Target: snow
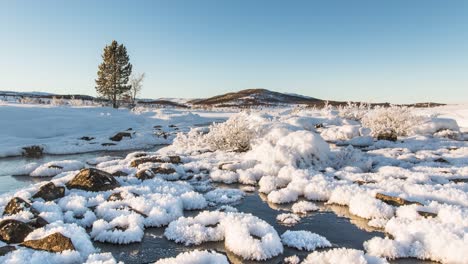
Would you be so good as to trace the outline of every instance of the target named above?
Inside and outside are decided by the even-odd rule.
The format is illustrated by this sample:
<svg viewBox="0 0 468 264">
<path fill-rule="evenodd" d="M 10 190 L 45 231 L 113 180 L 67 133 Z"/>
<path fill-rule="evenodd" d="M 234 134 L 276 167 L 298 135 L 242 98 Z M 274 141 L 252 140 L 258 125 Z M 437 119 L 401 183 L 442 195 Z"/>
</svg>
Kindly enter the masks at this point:
<svg viewBox="0 0 468 264">
<path fill-rule="evenodd" d="M 293 231 L 287 230 L 282 236 L 281 234 L 281 239 L 284 245 L 295 248 L 301 250 L 313 251 L 317 248 L 332 247 L 331 243 L 324 237 L 309 231 Z"/>
<path fill-rule="evenodd" d="M 306 264 L 313 264 L 317 263 L 326 264 L 339 264 L 343 263 L 354 264 L 383 264 L 388 263 L 385 259 L 367 255 L 362 251 L 354 249 L 340 248 L 336 248 L 326 251 L 314 252 L 308 255 L 306 259 L 301 263 Z"/>
<path fill-rule="evenodd" d="M 209 264 L 213 263 L 220 264 L 229 264 L 229 262 L 225 256 L 221 254 L 216 252 L 212 252 L 205 250 L 203 251 L 195 250 L 189 252 L 181 253 L 173 258 L 168 258 L 159 260 L 154 264 Z"/>
<path fill-rule="evenodd" d="M 0 122 L 2 126 L 0 133 L 2 140 L 0 144 L 0 157 L 21 155 L 23 147 L 35 145 L 43 147 L 45 153 L 56 154 L 78 153 L 101 150 L 145 149 L 150 145 L 170 143 L 176 133 L 174 129 L 167 126 L 175 123 L 182 131 L 196 124 L 204 124 L 220 120 L 226 119 L 231 113 L 221 114 L 215 117 L 204 116 L 205 111 L 198 111 L 188 112 L 183 110 L 171 109 L 156 110 L 141 108 L 131 112 L 127 109 L 115 109 L 103 107 L 76 107 L 6 103 L 0 105 Z M 132 137 L 123 139 L 119 143 L 109 140 L 114 134 L 125 131 L 131 133 Z M 167 139 L 155 136 L 155 125 L 163 125 L 163 130 L 170 135 Z M 94 137 L 91 141 L 80 140 L 83 136 Z M 117 145 L 102 146 L 101 143 L 113 143 Z M 132 128 L 131 132 L 126 130 Z"/>
<path fill-rule="evenodd" d="M 320 249 L 309 254 L 303 263 L 388 263 L 382 258 L 392 259 L 410 257 L 448 263 L 467 263 L 468 185 L 462 180 L 468 178 L 468 143 L 465 139 L 467 128 L 468 113 L 465 106 L 448 106 L 431 109 L 391 108 L 366 109 L 362 108 L 333 109 L 285 108 L 244 111 L 240 113 L 193 110 L 160 110 L 140 108 L 134 110 L 85 107 L 18 105 L 7 103 L 0 106 L 0 121 L 6 127 L 0 131 L 0 156 L 20 155 L 22 146 L 42 145 L 46 153 L 55 154 L 100 150 L 139 149 L 161 143 L 174 143 L 155 152 L 139 151 L 120 157 L 106 153 L 85 163 L 76 160 L 33 162 L 15 169 L 15 173 L 33 176 L 54 176 L 50 181 L 62 187 L 84 167 L 95 167 L 110 173 L 121 171 L 128 175 L 115 177 L 122 187 L 100 193 L 66 188 L 65 197 L 47 202 L 32 197 L 44 183 L 33 184 L 0 196 L 0 213 L 12 197 L 20 197 L 29 201 L 50 224 L 31 233 L 30 237 L 39 238 L 54 231 L 70 236 L 77 249 L 73 252 L 51 253 L 21 248 L 0 258 L 1 263 L 36 262 L 62 263 L 66 262 L 115 263 L 115 259 L 105 252 L 99 253 L 90 241 L 123 244 L 142 242 L 146 228 L 161 227 L 170 243 L 197 247 L 214 240 L 239 259 L 261 261 L 281 255 L 286 246 L 308 251 L 331 246 L 327 239 L 308 231 L 288 230 L 280 237 L 272 225 L 255 215 L 243 213 L 241 203 L 248 201 L 249 195 L 259 195 L 273 209 L 277 210 L 276 220 L 283 225 L 293 225 L 310 217 L 310 213 L 334 205 L 361 222 L 390 235 L 386 238 L 374 237 L 362 244 L 365 251 L 348 248 Z M 157 263 L 210 263 L 228 261 L 223 254 L 205 251 L 192 251 Z M 181 156 L 182 164 L 146 163 L 134 168 L 130 163 L 140 155 L 155 157 Z M 421 203 L 401 206 L 390 205 L 376 198 L 377 192 Z M 170 174 L 156 173 L 154 178 L 141 181 L 135 175 L 139 171 L 158 167 L 175 170 Z M 399 138 L 396 142 L 377 140 L 375 133 L 389 128 L 396 129 Z M 100 146 L 117 132 L 123 132 L 130 128 L 131 138 L 125 138 L 111 146 Z M 27 210 L 16 214 L 0 218 L 29 221 L 35 216 Z M 202 128 L 195 126 L 229 118 L 229 122 Z M 169 135 L 166 139 L 155 136 L 159 128 Z M 96 137 L 90 141 L 78 140 L 83 136 Z M 114 201 L 108 198 L 118 193 L 120 198 Z M 299 258 L 290 257 L 290 262 L 297 263 Z"/>
<path fill-rule="evenodd" d="M 304 214 L 308 212 L 315 211 L 319 210 L 319 207 L 313 203 L 312 202 L 304 201 L 299 201 L 301 202 L 294 203 L 291 208 L 293 213 L 300 214 Z"/>
<path fill-rule="evenodd" d="M 299 223 L 300 219 L 300 218 L 298 215 L 290 213 L 284 213 L 277 215 L 276 220 L 282 224 L 284 225 L 291 226 L 296 224 Z"/>
</svg>

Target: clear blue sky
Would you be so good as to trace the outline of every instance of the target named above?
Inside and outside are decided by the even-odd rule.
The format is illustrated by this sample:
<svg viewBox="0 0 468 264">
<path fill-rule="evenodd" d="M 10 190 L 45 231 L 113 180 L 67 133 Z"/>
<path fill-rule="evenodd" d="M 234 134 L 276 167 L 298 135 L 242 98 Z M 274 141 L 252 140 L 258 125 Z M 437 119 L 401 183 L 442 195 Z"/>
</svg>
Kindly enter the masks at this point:
<svg viewBox="0 0 468 264">
<path fill-rule="evenodd" d="M 329 100 L 353 100 L 401 102 L 432 101 L 455 103 L 468 101 L 468 0 L 441 0 L 333 1 L 217 0 L 113 1 L 95 0 L 58 1 L 40 0 L 0 0 L 0 90 L 43 91 L 58 93 L 77 93 L 95 95 L 94 82 L 103 47 L 114 39 L 126 45 L 135 71 L 147 73 L 142 97 L 204 97 L 247 88 L 263 88 L 284 92 L 298 93 Z"/>
</svg>

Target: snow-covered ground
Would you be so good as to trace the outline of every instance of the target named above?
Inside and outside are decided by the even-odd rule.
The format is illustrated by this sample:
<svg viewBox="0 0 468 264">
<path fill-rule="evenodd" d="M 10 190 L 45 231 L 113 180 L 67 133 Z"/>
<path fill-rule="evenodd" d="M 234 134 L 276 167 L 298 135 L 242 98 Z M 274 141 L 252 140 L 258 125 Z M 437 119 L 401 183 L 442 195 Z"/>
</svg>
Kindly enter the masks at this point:
<svg viewBox="0 0 468 264">
<path fill-rule="evenodd" d="M 225 120 L 231 113 L 222 112 L 214 113 L 203 111 L 186 111 L 166 109 L 150 110 L 143 108 L 132 111 L 125 109 L 115 109 L 104 107 L 73 107 L 3 103 L 0 107 L 0 122 L 1 126 L 0 133 L 0 157 L 21 155 L 23 147 L 38 145 L 48 154 L 65 154 L 104 150 L 144 149 L 154 145 L 170 143 L 178 131 L 187 131 L 190 127 Z M 118 142 L 109 139 L 119 132 L 129 133 L 131 137 L 124 137 Z"/>
<path fill-rule="evenodd" d="M 64 187 L 63 196 L 47 201 L 36 195 L 43 182 L 0 196 L 1 220 L 14 219 L 28 223 L 39 216 L 50 223 L 31 232 L 23 240 L 40 239 L 55 232 L 71 238 L 74 249 L 56 253 L 35 250 L 12 243 L 17 249 L 0 257 L 1 263 L 40 262 L 46 259 L 52 263 L 116 263 L 112 256 L 98 251 L 91 241 L 119 244 L 141 242 L 147 227 L 162 227 L 167 242 L 190 246 L 213 242 L 223 243 L 226 250 L 243 260 L 263 261 L 282 255 L 286 248 L 308 251 L 306 257 L 284 256 L 291 263 L 386 263 L 390 260 L 409 257 L 448 263 L 468 263 L 468 139 L 467 134 L 468 106 L 464 105 L 422 109 L 391 108 L 371 110 L 357 107 L 314 109 L 303 108 L 254 110 L 235 114 L 230 113 L 183 110 L 143 110 L 133 111 L 102 108 L 39 107 L 40 106 L 0 105 L 0 118 L 6 129 L 1 130 L 0 152 L 3 156 L 20 154 L 22 146 L 41 145 L 47 153 L 67 153 L 102 149 L 101 143 L 111 142 L 108 138 L 131 127 L 132 137 L 123 139 L 110 149 L 135 149 L 160 143 L 173 143 L 155 152 L 133 152 L 124 157 L 104 157 L 83 162 L 70 160 L 43 164 L 29 164 L 16 170 L 32 177 L 56 175 L 49 181 L 58 187 Z M 316 202 L 345 206 L 348 212 L 383 234 L 365 241 L 360 249 L 336 247 L 327 237 L 305 230 L 298 230 L 293 227 L 304 217 L 320 209 Z M 276 219 L 290 229 L 281 233 L 259 216 L 235 209 L 251 191 L 257 191 L 271 206 L 290 204 L 290 213 L 278 212 Z M 194 250 L 166 259 L 154 259 L 160 263 L 228 263 L 228 257 L 218 252 Z M 91 167 L 102 171 L 107 182 L 99 190 L 87 191 L 74 187 L 78 177 Z M 22 204 L 16 213 L 5 214 L 13 197 L 20 197 L 32 206 Z M 164 140 L 155 135 L 156 124 L 171 135 Z M 95 137 L 96 144 L 82 143 L 77 139 L 83 136 Z M 205 127 L 195 126 L 229 118 L 226 122 Z M 217 183 L 232 184 L 232 188 L 219 187 Z M 173 123 L 179 130 L 174 131 Z"/>
</svg>

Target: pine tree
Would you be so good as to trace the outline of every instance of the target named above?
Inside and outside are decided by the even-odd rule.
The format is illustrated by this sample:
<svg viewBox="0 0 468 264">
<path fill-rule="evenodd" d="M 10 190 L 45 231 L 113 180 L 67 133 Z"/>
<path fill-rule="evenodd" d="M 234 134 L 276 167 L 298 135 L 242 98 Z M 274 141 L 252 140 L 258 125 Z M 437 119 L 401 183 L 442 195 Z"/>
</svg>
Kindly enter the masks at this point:
<svg viewBox="0 0 468 264">
<path fill-rule="evenodd" d="M 122 44 L 119 45 L 117 41 L 113 40 L 111 44 L 105 47 L 102 56 L 103 61 L 99 66 L 97 74 L 98 74 L 98 78 L 96 80 L 96 92 L 112 101 L 114 108 L 118 108 L 117 101 L 120 97 L 131 89 L 131 87 L 128 83 L 132 70 L 132 66 L 129 61 L 129 57 L 127 53 L 126 47 Z"/>
</svg>

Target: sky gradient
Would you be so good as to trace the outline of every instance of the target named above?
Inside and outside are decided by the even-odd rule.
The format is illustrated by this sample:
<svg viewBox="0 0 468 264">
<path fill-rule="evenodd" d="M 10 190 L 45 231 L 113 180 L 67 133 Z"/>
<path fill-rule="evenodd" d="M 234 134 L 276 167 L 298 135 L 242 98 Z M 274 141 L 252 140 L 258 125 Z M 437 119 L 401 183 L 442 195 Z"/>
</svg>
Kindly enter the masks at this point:
<svg viewBox="0 0 468 264">
<path fill-rule="evenodd" d="M 0 0 L 0 90 L 29 91 L 40 91 L 64 94 L 69 93 L 96 95 L 94 82 L 103 47 L 114 39 L 126 45 L 135 72 L 146 72 L 146 77 L 141 98 L 172 97 L 197 98 L 250 88 L 264 88 L 281 92 L 297 93 L 323 99 L 402 103 L 429 101 L 452 103 L 468 103 L 468 1 L 413 0 L 365 1 L 334 0 L 320 1 L 232 0 L 100 1 Z"/>
</svg>

